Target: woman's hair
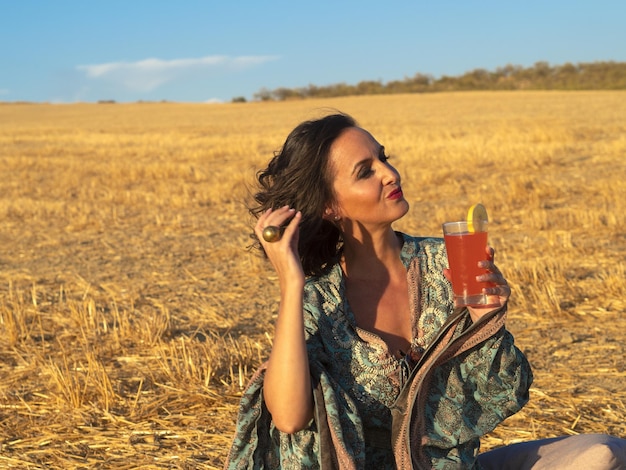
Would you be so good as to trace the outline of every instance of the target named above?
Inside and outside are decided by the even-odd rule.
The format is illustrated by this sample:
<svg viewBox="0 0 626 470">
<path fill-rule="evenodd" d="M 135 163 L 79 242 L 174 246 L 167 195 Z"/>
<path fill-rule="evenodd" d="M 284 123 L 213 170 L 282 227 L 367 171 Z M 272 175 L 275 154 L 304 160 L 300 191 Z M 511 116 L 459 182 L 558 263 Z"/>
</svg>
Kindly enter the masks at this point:
<svg viewBox="0 0 626 470">
<path fill-rule="evenodd" d="M 323 219 L 325 209 L 333 199 L 332 180 L 329 168 L 329 154 L 331 146 L 337 137 L 347 128 L 356 126 L 355 120 L 346 114 L 336 113 L 319 119 L 306 121 L 298 125 L 288 136 L 281 150 L 276 152 L 266 168 L 257 172 L 258 190 L 254 195 L 255 204 L 248 209 L 256 219 L 266 210 L 270 208 L 276 209 L 287 205 L 302 212 L 298 250 L 305 275 L 310 276 L 321 275 L 337 257 L 342 245 L 341 232 L 332 222 Z M 255 246 L 263 250 L 257 239 Z"/>
</svg>

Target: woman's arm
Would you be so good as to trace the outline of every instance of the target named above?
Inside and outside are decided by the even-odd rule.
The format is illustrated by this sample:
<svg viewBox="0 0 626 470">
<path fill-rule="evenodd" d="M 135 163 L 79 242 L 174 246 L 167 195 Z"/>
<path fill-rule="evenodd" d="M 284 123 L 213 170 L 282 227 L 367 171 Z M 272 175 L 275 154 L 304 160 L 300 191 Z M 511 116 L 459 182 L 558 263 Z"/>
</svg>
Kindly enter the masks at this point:
<svg viewBox="0 0 626 470">
<path fill-rule="evenodd" d="M 282 432 L 293 433 L 302 429 L 308 424 L 313 416 L 313 398 L 304 330 L 303 305 L 304 274 L 297 251 L 298 241 L 298 225 L 301 215 L 288 207 L 284 207 L 274 211 L 268 210 L 258 220 L 255 231 L 278 275 L 280 287 L 280 305 L 275 328 L 274 341 L 264 380 L 264 399 L 275 426 Z M 271 243 L 265 242 L 262 237 L 262 230 L 269 225 L 279 226 L 292 217 L 279 241 Z"/>
</svg>

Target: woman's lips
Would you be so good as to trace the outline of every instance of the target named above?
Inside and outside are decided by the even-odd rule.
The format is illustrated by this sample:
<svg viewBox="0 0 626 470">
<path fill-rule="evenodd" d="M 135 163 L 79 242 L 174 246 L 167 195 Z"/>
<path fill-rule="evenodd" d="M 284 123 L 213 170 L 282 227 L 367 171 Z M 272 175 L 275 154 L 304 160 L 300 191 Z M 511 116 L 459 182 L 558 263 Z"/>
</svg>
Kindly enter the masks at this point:
<svg viewBox="0 0 626 470">
<path fill-rule="evenodd" d="M 398 188 L 394 190 L 388 195 L 389 200 L 390 199 L 398 199 L 403 197 L 403 193 L 401 189 L 402 188 Z"/>
</svg>

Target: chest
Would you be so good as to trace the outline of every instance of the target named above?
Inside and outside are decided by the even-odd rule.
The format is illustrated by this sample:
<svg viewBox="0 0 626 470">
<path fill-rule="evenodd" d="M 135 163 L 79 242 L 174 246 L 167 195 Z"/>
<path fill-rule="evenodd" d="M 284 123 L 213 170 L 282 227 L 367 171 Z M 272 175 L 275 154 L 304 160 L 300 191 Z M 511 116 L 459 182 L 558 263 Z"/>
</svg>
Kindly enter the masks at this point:
<svg viewBox="0 0 626 470">
<path fill-rule="evenodd" d="M 348 301 L 358 327 L 378 335 L 387 345 L 390 353 L 395 354 L 399 351 L 406 351 L 411 343 L 412 337 L 411 319 L 408 290 L 406 279 L 402 278 L 394 282 L 361 281 L 361 280 L 350 281 L 347 285 L 346 293 Z"/>
</svg>

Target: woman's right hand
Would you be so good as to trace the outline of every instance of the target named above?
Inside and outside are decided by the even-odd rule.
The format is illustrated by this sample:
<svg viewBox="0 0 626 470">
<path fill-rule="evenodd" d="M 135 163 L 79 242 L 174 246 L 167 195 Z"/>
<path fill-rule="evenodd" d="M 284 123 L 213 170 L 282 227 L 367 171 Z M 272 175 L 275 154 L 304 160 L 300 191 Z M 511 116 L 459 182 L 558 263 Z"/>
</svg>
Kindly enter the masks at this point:
<svg viewBox="0 0 626 470">
<path fill-rule="evenodd" d="M 283 432 L 292 433 L 302 429 L 309 423 L 313 415 L 313 400 L 304 328 L 303 301 L 304 273 L 298 251 L 299 225 L 302 216 L 300 212 L 286 206 L 275 210 L 269 209 L 260 216 L 255 227 L 255 233 L 279 277 L 281 296 L 275 328 L 274 339 L 264 379 L 264 395 L 266 406 L 272 415 L 272 419 L 276 427 Z M 278 227 L 286 225 L 281 238 L 274 242 L 268 242 L 263 237 L 263 230 L 269 225 Z"/>
<path fill-rule="evenodd" d="M 304 274 L 298 251 L 299 229 L 299 225 L 301 218 L 301 212 L 297 211 L 289 206 L 285 206 L 274 210 L 270 208 L 261 215 L 258 220 L 254 230 L 267 256 L 277 273 L 282 288 L 285 282 L 296 280 L 303 284 L 304 280 Z M 282 227 L 288 221 L 281 238 L 274 242 L 268 242 L 263 237 L 263 230 L 268 226 L 273 226 Z"/>
</svg>

